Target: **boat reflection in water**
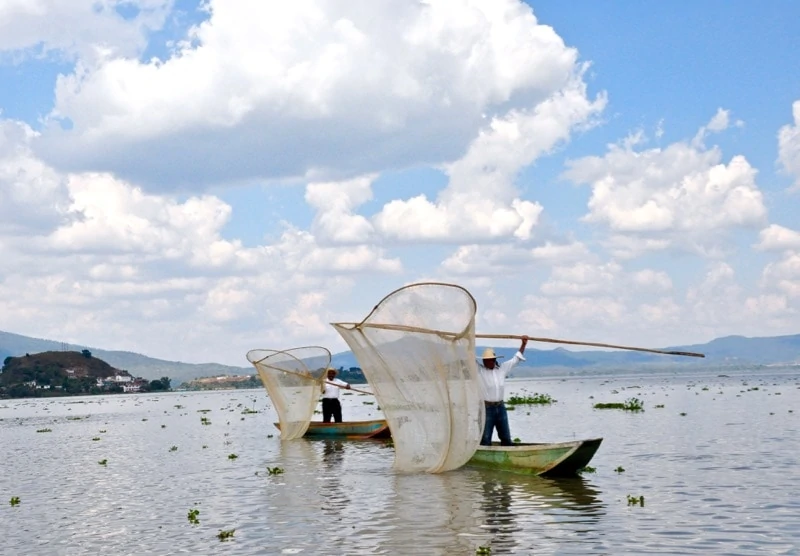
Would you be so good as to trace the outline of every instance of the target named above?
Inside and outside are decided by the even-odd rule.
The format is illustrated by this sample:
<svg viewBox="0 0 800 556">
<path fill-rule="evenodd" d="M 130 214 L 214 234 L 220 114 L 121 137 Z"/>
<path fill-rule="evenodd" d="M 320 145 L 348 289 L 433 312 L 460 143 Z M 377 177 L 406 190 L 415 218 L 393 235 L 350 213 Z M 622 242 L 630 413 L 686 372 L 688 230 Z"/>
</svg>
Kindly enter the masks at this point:
<svg viewBox="0 0 800 556">
<path fill-rule="evenodd" d="M 598 524 L 605 512 L 599 493 L 591 484 L 582 477 L 552 478 L 525 476 L 487 470 L 477 470 L 472 478 L 481 485 L 483 498 L 480 508 L 483 513 L 483 531 L 489 535 L 480 544 L 491 548 L 492 554 L 511 553 L 522 551 L 543 550 L 548 545 L 565 551 L 572 542 L 578 545 L 570 549 L 576 552 L 591 551 L 593 545 L 600 544 Z M 574 524 L 581 524 L 577 529 Z"/>
</svg>

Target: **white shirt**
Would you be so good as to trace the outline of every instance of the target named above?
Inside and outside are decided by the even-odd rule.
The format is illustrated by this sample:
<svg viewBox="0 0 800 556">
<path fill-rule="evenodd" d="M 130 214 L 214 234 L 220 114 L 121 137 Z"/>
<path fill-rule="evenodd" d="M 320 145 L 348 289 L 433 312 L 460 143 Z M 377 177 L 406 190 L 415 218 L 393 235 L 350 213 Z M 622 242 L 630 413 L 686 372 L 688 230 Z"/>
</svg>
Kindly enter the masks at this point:
<svg viewBox="0 0 800 556">
<path fill-rule="evenodd" d="M 522 354 L 519 350 L 512 358 L 499 365 L 496 364 L 495 368 L 490 370 L 483 366 L 481 358 L 477 360 L 479 374 L 481 381 L 483 397 L 485 401 L 494 402 L 504 401 L 504 384 L 507 374 L 521 361 L 526 361 Z"/>
<path fill-rule="evenodd" d="M 328 399 L 338 399 L 339 395 L 340 387 L 332 385 L 335 384 L 343 387 L 347 387 L 347 383 L 337 378 L 331 380 L 326 378 L 325 380 L 324 387 L 323 398 Z"/>
</svg>

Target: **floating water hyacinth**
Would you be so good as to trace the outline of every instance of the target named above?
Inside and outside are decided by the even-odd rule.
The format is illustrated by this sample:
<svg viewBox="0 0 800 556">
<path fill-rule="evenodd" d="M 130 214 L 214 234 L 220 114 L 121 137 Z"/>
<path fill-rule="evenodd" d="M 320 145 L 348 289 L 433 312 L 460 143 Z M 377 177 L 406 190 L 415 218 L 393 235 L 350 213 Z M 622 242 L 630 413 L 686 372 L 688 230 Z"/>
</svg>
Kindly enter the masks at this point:
<svg viewBox="0 0 800 556">
<path fill-rule="evenodd" d="M 506 399 L 506 405 L 546 405 L 555 403 L 557 400 L 553 399 L 549 394 L 543 394 L 535 393 L 531 396 L 511 395 L 507 401 Z"/>
<path fill-rule="evenodd" d="M 621 409 L 626 411 L 637 412 L 644 411 L 644 405 L 642 401 L 637 398 L 630 398 L 624 402 L 600 403 L 594 404 L 593 409 Z"/>
<path fill-rule="evenodd" d="M 199 513 L 200 513 L 198 509 L 190 509 L 187 516 L 189 522 L 195 525 L 199 524 L 199 518 L 198 520 Z"/>
<path fill-rule="evenodd" d="M 17 496 L 12 496 L 10 500 L 10 505 L 12 506 L 16 506 L 20 504 L 20 498 Z"/>
<path fill-rule="evenodd" d="M 232 529 L 228 530 L 222 530 L 218 533 L 217 537 L 218 537 L 220 541 L 224 541 L 228 540 L 233 537 L 234 533 L 235 533 L 235 529 Z"/>
</svg>

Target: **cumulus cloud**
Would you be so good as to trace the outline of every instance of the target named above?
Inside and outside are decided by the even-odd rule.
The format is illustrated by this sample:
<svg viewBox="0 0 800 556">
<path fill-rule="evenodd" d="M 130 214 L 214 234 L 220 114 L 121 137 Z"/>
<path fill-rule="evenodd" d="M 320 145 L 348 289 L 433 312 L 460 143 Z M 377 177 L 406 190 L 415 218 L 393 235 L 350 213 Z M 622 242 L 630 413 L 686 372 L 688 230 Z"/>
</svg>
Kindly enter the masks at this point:
<svg viewBox="0 0 800 556">
<path fill-rule="evenodd" d="M 449 182 L 436 201 L 430 201 L 423 195 L 406 200 L 395 200 L 385 206 L 375 218 L 375 227 L 385 235 L 401 240 L 490 241 L 497 238 L 512 236 L 520 240 L 529 239 L 543 209 L 539 203 L 518 199 L 513 182 L 518 172 L 568 138 L 575 127 L 587 124 L 605 105 L 605 96 L 592 101 L 587 98 L 585 85 L 578 73 L 560 90 L 530 110 L 513 110 L 505 116 L 493 119 L 473 142 L 462 158 L 446 166 Z"/>
<path fill-rule="evenodd" d="M 30 335 L 174 358 L 177 342 L 188 360 L 246 363 L 238 357 L 263 339 L 281 347 L 292 341 L 329 343 L 337 338 L 332 328 L 323 325 L 348 308 L 346 299 L 358 276 L 402 272 L 401 260 L 387 256 L 381 248 L 367 244 L 337 246 L 318 241 L 313 233 L 287 226 L 276 241 L 246 248 L 239 240 L 223 238 L 223 230 L 231 216 L 231 207 L 213 195 L 198 195 L 182 199 L 149 193 L 130 183 L 106 173 L 87 172 L 62 175 L 34 157 L 27 146 L 32 132 L 25 125 L 0 121 L 0 209 L 5 217 L 0 223 L 0 250 L 4 263 L 0 275 L 0 328 Z M 223 334 L 228 338 L 223 349 L 208 340 Z M 324 186 L 311 192 L 325 198 Z"/>
<path fill-rule="evenodd" d="M 168 59 L 147 61 L 111 56 L 93 64 L 81 63 L 73 74 L 60 77 L 50 125 L 38 143 L 40 151 L 61 168 L 109 171 L 152 189 L 256 179 L 302 178 L 317 181 L 341 180 L 392 167 L 449 162 L 461 155 L 488 120 L 509 129 L 521 124 L 508 111 L 539 106 L 545 111 L 532 129 L 508 130 L 512 133 L 548 132 L 542 148 L 564 132 L 557 127 L 576 117 L 563 113 L 574 109 L 569 103 L 550 99 L 559 106 L 549 110 L 544 102 L 574 79 L 577 54 L 549 27 L 538 23 L 529 6 L 517 0 L 482 1 L 466 0 L 451 3 L 363 2 L 357 6 L 324 1 L 277 5 L 271 3 L 211 1 L 205 4 L 209 18 L 192 29 L 186 41 Z M 521 209 L 515 227 L 532 218 L 529 207 Z"/>
<path fill-rule="evenodd" d="M 780 251 L 792 249 L 800 250 L 800 232 L 776 224 L 772 224 L 760 232 L 760 240 L 757 246 L 759 249 L 769 251 Z"/>
<path fill-rule="evenodd" d="M 786 173 L 793 177 L 795 181 L 794 189 L 800 189 L 800 100 L 793 103 L 792 108 L 793 117 L 794 121 L 793 125 L 786 125 L 780 128 L 778 136 L 779 161 Z"/>
<path fill-rule="evenodd" d="M 56 172 L 36 157 L 31 150 L 30 143 L 37 134 L 25 123 L 0 119 L 0 234 L 22 235 L 50 230 L 60 222 L 68 208 L 70 200 L 65 180 Z"/>
<path fill-rule="evenodd" d="M 467 245 L 459 247 L 456 251 L 444 260 L 441 265 L 443 271 L 448 274 L 461 277 L 466 276 L 481 276 L 501 274 L 541 265 L 548 266 L 593 258 L 586 246 L 579 242 L 575 242 L 559 244 L 551 242 L 547 242 L 541 245 L 531 248 L 527 248 L 520 245 L 492 245 L 488 246 L 474 245 Z"/>
<path fill-rule="evenodd" d="M 593 156 L 571 161 L 564 176 L 576 183 L 587 184 L 592 188 L 588 214 L 583 217 L 584 221 L 608 228 L 614 236 L 623 236 L 622 247 L 640 252 L 671 247 L 709 254 L 718 248 L 727 231 L 737 228 L 752 228 L 765 224 L 766 212 L 762 194 L 755 181 L 756 171 L 742 155 L 734 156 L 727 164 L 723 162 L 720 149 L 679 142 L 662 149 L 635 150 L 631 145 L 611 145 L 605 157 Z"/>
<path fill-rule="evenodd" d="M 68 2 L 60 0 L 4 0 L 0 6 L 0 60 L 4 50 L 7 57 L 55 55 L 92 61 L 115 56 L 137 56 L 146 45 L 146 36 L 149 31 L 161 28 L 173 5 L 173 0 L 72 0 Z"/>
<path fill-rule="evenodd" d="M 320 242 L 345 244 L 350 243 L 364 243 L 369 241 L 374 234 L 374 229 L 370 221 L 366 217 L 354 213 L 354 209 L 372 198 L 371 184 L 376 176 L 370 175 L 340 182 L 309 183 L 306 188 L 305 199 L 309 205 L 317 211 L 312 227 L 313 232 Z"/>
</svg>

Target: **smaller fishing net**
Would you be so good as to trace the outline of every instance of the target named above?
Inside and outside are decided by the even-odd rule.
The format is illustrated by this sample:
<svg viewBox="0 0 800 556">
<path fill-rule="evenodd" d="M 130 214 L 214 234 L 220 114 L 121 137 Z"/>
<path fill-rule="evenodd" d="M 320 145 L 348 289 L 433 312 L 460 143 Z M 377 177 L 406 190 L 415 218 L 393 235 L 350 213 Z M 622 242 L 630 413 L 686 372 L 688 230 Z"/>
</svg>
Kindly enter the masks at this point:
<svg viewBox="0 0 800 556">
<path fill-rule="evenodd" d="M 311 346 L 280 351 L 276 350 L 257 349 L 247 352 L 247 359 L 254 365 L 277 412 L 280 426 L 282 440 L 290 440 L 302 437 L 308 428 L 320 395 L 322 381 L 331 360 L 331 353 L 323 347 Z"/>
<path fill-rule="evenodd" d="M 388 421 L 395 448 L 395 469 L 402 471 L 442 472 L 460 467 L 468 461 L 479 445 L 485 416 L 474 353 L 474 320 L 477 303 L 468 291 L 456 285 L 436 283 L 420 283 L 400 288 L 383 299 L 361 323 L 336 323 L 332 324 L 353 351 Z"/>
</svg>

